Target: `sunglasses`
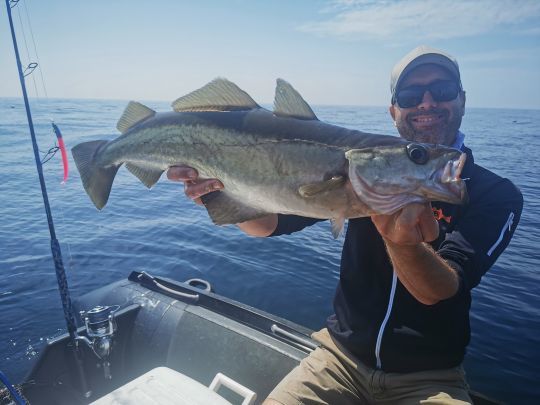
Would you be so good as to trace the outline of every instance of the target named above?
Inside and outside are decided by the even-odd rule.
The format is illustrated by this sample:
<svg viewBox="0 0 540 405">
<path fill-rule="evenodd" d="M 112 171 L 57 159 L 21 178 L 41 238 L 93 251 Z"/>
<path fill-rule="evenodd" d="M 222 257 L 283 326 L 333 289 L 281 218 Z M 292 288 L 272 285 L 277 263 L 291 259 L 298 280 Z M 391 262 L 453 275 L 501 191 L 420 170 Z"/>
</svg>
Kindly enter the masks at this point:
<svg viewBox="0 0 540 405">
<path fill-rule="evenodd" d="M 398 91 L 395 97 L 395 102 L 402 108 L 410 108 L 418 106 L 422 102 L 425 92 L 429 91 L 433 99 L 437 102 L 448 102 L 456 99 L 460 91 L 460 86 L 455 81 L 449 80 L 440 80 L 427 85 L 413 85 Z"/>
</svg>

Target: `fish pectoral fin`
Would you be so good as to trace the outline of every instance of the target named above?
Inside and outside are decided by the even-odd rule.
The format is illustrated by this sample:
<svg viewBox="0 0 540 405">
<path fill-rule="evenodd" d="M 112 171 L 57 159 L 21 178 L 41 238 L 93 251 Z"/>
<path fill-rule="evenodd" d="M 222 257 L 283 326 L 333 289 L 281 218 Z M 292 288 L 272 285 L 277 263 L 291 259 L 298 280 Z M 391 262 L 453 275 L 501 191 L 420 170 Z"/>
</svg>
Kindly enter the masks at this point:
<svg viewBox="0 0 540 405">
<path fill-rule="evenodd" d="M 261 211 L 245 205 L 238 201 L 230 197 L 223 191 L 215 191 L 201 197 L 201 199 L 206 208 L 211 219 L 217 225 L 236 224 L 261 217 L 270 214 L 267 212 Z"/>
<path fill-rule="evenodd" d="M 161 176 L 164 171 L 159 169 L 149 169 L 145 167 L 138 166 L 135 164 L 126 162 L 125 166 L 129 171 L 131 173 L 139 179 L 146 187 L 150 188 L 155 185 Z"/>
<path fill-rule="evenodd" d="M 337 217 L 339 218 L 334 218 L 330 219 L 332 234 L 335 239 L 336 239 L 342 234 L 344 227 L 345 218 L 343 217 Z"/>
<path fill-rule="evenodd" d="M 123 134 L 136 125 L 141 122 L 149 118 L 154 116 L 156 112 L 148 107 L 140 103 L 134 101 L 130 101 L 127 106 L 117 124 L 117 129 Z"/>
<path fill-rule="evenodd" d="M 302 97 L 289 83 L 282 79 L 277 79 L 276 92 L 274 102 L 274 114 L 278 116 L 289 117 L 307 120 L 318 120 L 312 109 Z"/>
<path fill-rule="evenodd" d="M 256 109 L 260 107 L 246 92 L 242 90 L 235 84 L 224 78 L 217 78 L 212 81 L 203 87 L 175 100 L 172 104 L 174 111 L 179 112 L 214 111 L 235 111 Z"/>
<path fill-rule="evenodd" d="M 321 193 L 331 191 L 336 189 L 344 185 L 346 180 L 344 176 L 338 175 L 328 180 L 307 184 L 299 187 L 298 191 L 301 196 L 305 198 L 313 197 Z"/>
</svg>

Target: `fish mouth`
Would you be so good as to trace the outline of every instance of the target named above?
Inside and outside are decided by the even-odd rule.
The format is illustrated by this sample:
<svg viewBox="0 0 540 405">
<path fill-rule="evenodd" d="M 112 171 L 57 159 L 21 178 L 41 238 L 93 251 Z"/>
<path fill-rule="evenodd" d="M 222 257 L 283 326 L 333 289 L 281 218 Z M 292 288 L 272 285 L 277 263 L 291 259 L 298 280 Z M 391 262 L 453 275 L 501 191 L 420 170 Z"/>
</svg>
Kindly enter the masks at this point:
<svg viewBox="0 0 540 405">
<path fill-rule="evenodd" d="M 351 164 L 348 169 L 349 177 L 353 190 L 363 203 L 369 207 L 374 213 L 383 214 L 391 214 L 406 205 L 414 202 L 437 201 L 460 205 L 465 204 L 468 200 L 465 182 L 461 178 L 461 174 L 464 168 L 467 155 L 456 149 L 441 146 L 438 151 L 433 152 L 432 162 L 433 166 L 423 169 L 415 166 L 410 173 L 406 170 L 386 183 L 377 176 L 369 181 L 364 178 L 361 170 L 364 166 Z"/>
<path fill-rule="evenodd" d="M 465 182 L 461 177 L 461 174 L 465 165 L 466 159 L 466 153 L 461 153 L 457 159 L 450 160 L 441 168 L 435 172 L 435 178 L 440 186 L 438 191 L 441 193 L 441 199 L 450 203 L 463 204 L 468 201 L 468 197 Z"/>
</svg>

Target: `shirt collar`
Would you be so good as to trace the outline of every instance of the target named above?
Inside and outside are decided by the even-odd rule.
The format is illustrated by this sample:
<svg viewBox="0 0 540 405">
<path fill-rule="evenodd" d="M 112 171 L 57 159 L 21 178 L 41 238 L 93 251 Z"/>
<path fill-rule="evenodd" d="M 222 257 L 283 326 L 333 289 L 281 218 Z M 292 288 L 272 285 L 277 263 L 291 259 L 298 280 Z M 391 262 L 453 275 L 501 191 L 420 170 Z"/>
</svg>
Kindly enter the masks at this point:
<svg viewBox="0 0 540 405">
<path fill-rule="evenodd" d="M 455 141 L 451 146 L 452 147 L 461 150 L 464 143 L 464 140 L 465 136 L 462 132 L 458 130 Z"/>
</svg>

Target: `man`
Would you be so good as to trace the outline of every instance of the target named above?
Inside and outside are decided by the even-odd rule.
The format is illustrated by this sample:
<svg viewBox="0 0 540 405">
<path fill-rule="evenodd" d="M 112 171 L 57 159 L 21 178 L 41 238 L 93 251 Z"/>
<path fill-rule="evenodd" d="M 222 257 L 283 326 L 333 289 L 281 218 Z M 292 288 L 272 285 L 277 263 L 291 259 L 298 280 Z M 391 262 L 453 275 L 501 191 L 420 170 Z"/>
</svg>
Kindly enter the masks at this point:
<svg viewBox="0 0 540 405">
<path fill-rule="evenodd" d="M 469 315 L 471 291 L 509 243 L 520 217 L 523 201 L 520 191 L 510 182 L 475 164 L 471 150 L 463 145 L 464 136 L 459 130 L 465 107 L 465 93 L 462 88 L 458 64 L 449 54 L 422 45 L 409 53 L 394 67 L 391 77 L 391 104 L 389 111 L 401 136 L 407 140 L 448 145 L 460 149 L 468 155 L 462 178 L 467 178 L 469 201 L 465 206 L 454 206 L 446 203 L 412 204 L 391 215 L 378 215 L 349 221 L 342 254 L 340 278 L 334 301 L 335 314 L 328 319 L 327 327 L 312 336 L 322 345 L 313 352 L 278 385 L 266 400 L 265 404 L 302 404 L 419 403 L 432 404 L 471 403 L 463 370 L 461 365 L 470 336 Z M 237 225 L 247 233 L 256 236 L 269 236 L 292 233 L 317 222 L 313 219 L 281 215 L 271 216 Z M 220 181 L 199 179 L 192 168 L 174 167 L 167 172 L 170 179 L 184 181 L 186 195 L 198 202 L 202 195 L 223 187 Z"/>
</svg>

